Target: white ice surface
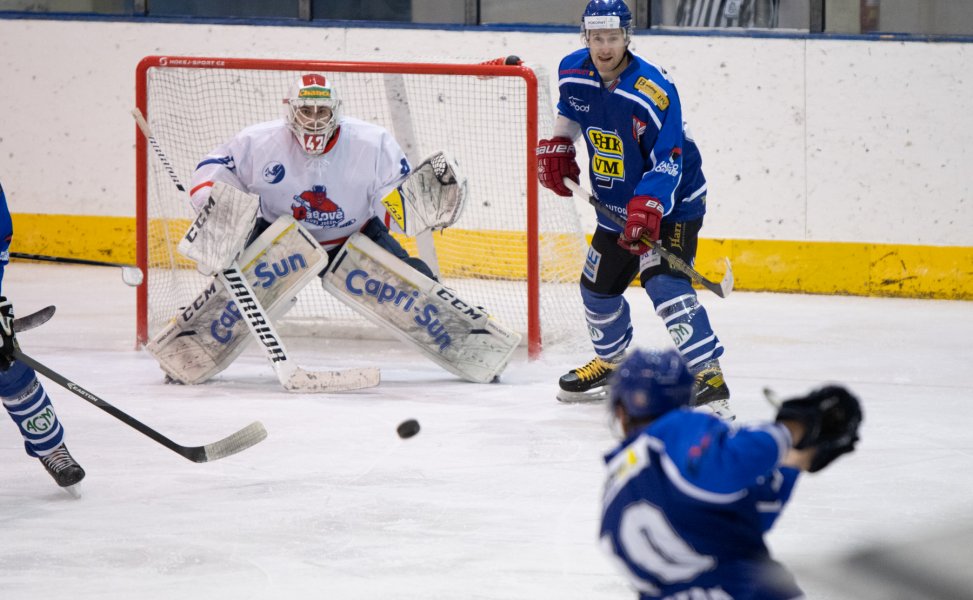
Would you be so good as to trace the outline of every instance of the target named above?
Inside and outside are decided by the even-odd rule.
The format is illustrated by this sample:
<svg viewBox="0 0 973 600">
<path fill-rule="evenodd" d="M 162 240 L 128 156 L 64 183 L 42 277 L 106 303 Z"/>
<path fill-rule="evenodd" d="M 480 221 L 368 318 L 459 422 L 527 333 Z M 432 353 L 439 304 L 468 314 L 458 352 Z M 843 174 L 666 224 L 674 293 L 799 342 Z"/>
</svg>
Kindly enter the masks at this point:
<svg viewBox="0 0 973 600">
<path fill-rule="evenodd" d="M 12 263 L 2 286 L 20 316 L 54 303 L 58 312 L 49 324 L 20 336 L 22 350 L 182 445 L 210 443 L 255 420 L 264 422 L 270 437 L 243 453 L 207 465 L 189 462 L 64 389 L 43 380 L 67 433 L 68 446 L 87 472 L 79 501 L 57 488 L 36 459 L 27 457 L 14 424 L 3 416 L 0 431 L 0 598 L 147 599 L 610 599 L 635 597 L 596 547 L 603 453 L 613 445 L 603 405 L 565 406 L 553 400 L 559 375 L 591 358 L 589 348 L 555 349 L 533 364 L 518 354 L 498 385 L 465 384 L 398 342 L 290 340 L 292 354 L 306 367 L 382 366 L 384 382 L 374 390 L 332 395 L 295 395 L 281 391 L 267 362 L 252 348 L 214 382 L 195 387 L 166 386 L 152 357 L 134 348 L 135 290 L 124 285 L 118 270 Z M 811 599 L 845 599 L 845 595 L 800 572 L 862 546 L 948 527 L 956 517 L 973 517 L 973 377 L 973 304 L 963 302 L 735 293 L 725 300 L 699 293 L 727 350 L 723 362 L 737 414 L 745 421 L 773 416 L 760 391 L 767 385 L 786 397 L 829 380 L 847 384 L 864 399 L 865 419 L 859 451 L 818 475 L 805 477 L 769 540 L 774 555 L 797 572 Z M 668 344 L 665 332 L 640 289 L 630 292 L 639 346 Z M 418 418 L 423 430 L 411 440 L 399 440 L 394 427 L 405 418 Z"/>
</svg>

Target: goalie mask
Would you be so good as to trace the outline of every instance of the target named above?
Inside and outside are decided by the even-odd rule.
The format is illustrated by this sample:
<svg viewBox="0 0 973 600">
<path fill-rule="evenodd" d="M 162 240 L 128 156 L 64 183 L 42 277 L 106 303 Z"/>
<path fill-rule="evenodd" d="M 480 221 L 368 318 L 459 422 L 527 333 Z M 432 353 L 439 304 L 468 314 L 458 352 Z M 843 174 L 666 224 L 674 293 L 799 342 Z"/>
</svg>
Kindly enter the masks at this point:
<svg viewBox="0 0 973 600">
<path fill-rule="evenodd" d="M 305 152 L 313 156 L 322 154 L 326 149 L 329 141 L 338 127 L 341 115 L 340 110 L 341 102 L 331 81 L 322 74 L 309 74 L 301 76 L 283 102 L 287 108 L 287 123 Z"/>
</svg>

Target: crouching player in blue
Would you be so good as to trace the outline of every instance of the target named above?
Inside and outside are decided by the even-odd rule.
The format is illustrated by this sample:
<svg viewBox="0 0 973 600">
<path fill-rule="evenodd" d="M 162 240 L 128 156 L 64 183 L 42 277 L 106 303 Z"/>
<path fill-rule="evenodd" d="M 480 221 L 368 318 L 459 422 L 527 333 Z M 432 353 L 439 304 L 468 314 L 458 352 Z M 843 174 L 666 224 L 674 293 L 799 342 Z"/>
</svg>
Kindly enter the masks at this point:
<svg viewBox="0 0 973 600">
<path fill-rule="evenodd" d="M 0 399 L 9 415 L 17 425 L 24 440 L 27 454 L 38 459 L 58 485 L 76 494 L 72 487 L 84 478 L 85 472 L 68 451 L 64 443 L 64 431 L 55 413 L 51 402 L 33 369 L 14 359 L 12 355 L 17 343 L 13 328 L 14 313 L 11 302 L 4 296 L 0 295 Z M 2 281 L 5 267 L 9 261 L 9 250 L 13 231 L 11 217 L 3 190 L 0 185 L 0 293 L 2 293 Z"/>
<path fill-rule="evenodd" d="M 805 598 L 789 572 L 770 557 L 762 535 L 770 529 L 791 495 L 800 471 L 818 472 L 839 456 L 854 450 L 862 415 L 859 401 L 842 386 L 830 386 L 782 403 L 775 421 L 734 429 L 713 415 L 691 410 L 693 378 L 680 354 L 673 350 L 653 352 L 635 351 L 618 366 L 611 379 L 609 409 L 625 440 L 606 457 L 608 477 L 604 495 L 600 542 L 644 600 L 784 600 Z"/>
<path fill-rule="evenodd" d="M 730 395 L 718 360 L 724 349 L 712 328 L 705 308 L 700 303 L 688 277 L 674 270 L 641 240 L 644 235 L 691 265 L 696 257 L 697 241 L 706 208 L 706 186 L 699 149 L 685 131 L 679 93 L 666 71 L 629 51 L 633 15 L 622 0 L 590 0 L 582 18 L 582 36 L 586 47 L 565 57 L 560 63 L 558 115 L 551 140 L 541 140 L 537 148 L 539 182 L 561 196 L 573 195 L 562 179 L 579 180 L 580 171 L 573 141 L 582 136 L 588 148 L 591 190 L 601 203 L 627 220 L 623 229 L 601 214 L 579 282 L 596 358 L 560 377 L 558 399 L 567 402 L 605 399 L 605 383 L 632 340 L 630 307 L 622 295 L 637 275 L 659 315 L 696 378 L 697 393 L 694 402 L 729 420 L 734 417 L 728 403 Z"/>
</svg>

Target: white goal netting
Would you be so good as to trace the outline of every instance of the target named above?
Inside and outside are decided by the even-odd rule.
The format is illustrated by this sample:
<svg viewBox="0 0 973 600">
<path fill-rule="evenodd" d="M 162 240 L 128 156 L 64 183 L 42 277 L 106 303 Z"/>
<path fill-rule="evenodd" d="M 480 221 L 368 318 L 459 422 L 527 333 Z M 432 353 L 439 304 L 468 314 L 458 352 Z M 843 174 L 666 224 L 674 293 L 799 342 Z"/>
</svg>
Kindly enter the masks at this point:
<svg viewBox="0 0 973 600">
<path fill-rule="evenodd" d="M 552 130 L 553 110 L 545 75 L 539 71 L 538 83 L 519 74 L 527 69 L 512 68 L 510 77 L 476 75 L 478 66 L 444 65 L 437 72 L 410 72 L 410 65 L 384 64 L 349 70 L 348 63 L 306 63 L 294 61 L 269 61 L 177 59 L 156 57 L 144 70 L 144 97 L 139 101 L 156 138 L 182 182 L 187 183 L 200 158 L 246 126 L 282 117 L 282 99 L 301 73 L 323 72 L 333 79 L 342 99 L 344 113 L 383 126 L 394 134 L 413 164 L 437 150 L 446 150 L 456 158 L 469 181 L 470 203 L 455 226 L 432 237 L 443 283 L 490 312 L 499 321 L 525 335 L 539 331 L 544 345 L 588 340 L 577 284 L 587 245 L 572 201 L 558 197 L 539 186 L 536 200 L 528 194 L 530 141 Z M 142 334 L 151 338 L 179 309 L 196 297 L 206 282 L 174 249 L 193 216 L 186 197 L 176 189 L 161 163 L 149 152 L 145 157 L 144 206 L 140 213 L 148 281 L 147 300 L 139 315 Z M 375 327 L 326 294 L 315 281 L 300 294 L 297 304 L 280 323 L 282 333 L 379 337 Z M 532 122 L 528 104 L 532 86 L 537 92 L 537 120 Z M 528 207 L 536 202 L 536 235 L 528 227 Z M 539 318 L 531 325 L 528 308 L 531 298 L 536 298 Z M 537 243 L 537 269 L 532 268 L 528 252 L 531 240 Z M 421 255 L 413 240 L 399 238 L 412 255 Z M 532 275 L 538 286 L 527 285 Z"/>
</svg>

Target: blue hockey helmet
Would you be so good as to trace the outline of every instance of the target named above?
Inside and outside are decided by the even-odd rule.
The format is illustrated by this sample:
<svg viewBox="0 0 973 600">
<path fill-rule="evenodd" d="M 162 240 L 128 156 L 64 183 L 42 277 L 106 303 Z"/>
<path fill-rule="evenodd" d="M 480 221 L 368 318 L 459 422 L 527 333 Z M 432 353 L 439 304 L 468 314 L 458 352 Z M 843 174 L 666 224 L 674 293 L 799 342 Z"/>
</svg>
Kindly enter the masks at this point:
<svg viewBox="0 0 973 600">
<path fill-rule="evenodd" d="M 636 350 L 617 367 L 610 381 L 610 407 L 612 411 L 620 404 L 631 419 L 638 420 L 653 419 L 667 412 L 689 404 L 693 394 L 694 377 L 690 373 L 684 359 L 676 350 L 654 351 Z"/>
<path fill-rule="evenodd" d="M 630 37 L 632 30 L 632 16 L 631 12 L 623 0 L 591 0 L 583 13 L 581 27 L 583 37 L 588 30 L 621 28 L 625 32 L 626 40 Z"/>
</svg>

